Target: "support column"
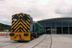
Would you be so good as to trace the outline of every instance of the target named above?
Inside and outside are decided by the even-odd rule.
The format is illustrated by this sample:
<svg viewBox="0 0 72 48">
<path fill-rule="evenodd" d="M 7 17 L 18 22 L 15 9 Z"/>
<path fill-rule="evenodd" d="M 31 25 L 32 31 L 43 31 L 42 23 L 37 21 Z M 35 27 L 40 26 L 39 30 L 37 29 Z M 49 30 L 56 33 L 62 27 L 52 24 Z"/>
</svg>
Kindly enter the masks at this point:
<svg viewBox="0 0 72 48">
<path fill-rule="evenodd" d="M 63 20 L 62 22 L 61 25 L 62 23 L 61 29 L 62 35 L 63 33 Z"/>
<path fill-rule="evenodd" d="M 70 34 L 70 30 L 69 25 L 68 23 L 68 34 Z"/>
</svg>

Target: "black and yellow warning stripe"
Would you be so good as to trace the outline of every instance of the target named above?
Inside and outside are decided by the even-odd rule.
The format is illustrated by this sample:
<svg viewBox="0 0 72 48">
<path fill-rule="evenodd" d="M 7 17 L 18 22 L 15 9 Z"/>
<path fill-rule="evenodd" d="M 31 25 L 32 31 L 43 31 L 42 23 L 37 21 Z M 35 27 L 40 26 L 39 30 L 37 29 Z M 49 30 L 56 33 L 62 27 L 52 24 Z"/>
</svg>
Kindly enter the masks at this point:
<svg viewBox="0 0 72 48">
<path fill-rule="evenodd" d="M 25 32 L 29 32 L 30 26 L 29 22 L 26 21 L 26 22 L 21 19 L 20 19 L 11 27 L 15 29 L 17 29 L 13 32 L 17 32 L 17 30 L 19 30 L 20 26 Z"/>
<path fill-rule="evenodd" d="M 21 20 L 25 25 L 26 27 L 30 28 L 30 24 L 26 24 L 28 23 L 26 22 L 21 19 Z"/>
<path fill-rule="evenodd" d="M 11 25 L 13 26 L 10 28 L 14 28 L 14 26 L 15 26 L 20 22 L 20 18 L 18 21 Z"/>
<path fill-rule="evenodd" d="M 19 22 L 18 25 L 15 26 L 14 29 L 18 28 L 20 25 L 24 28 L 23 29 L 30 31 L 29 30 L 22 22 Z"/>
<path fill-rule="evenodd" d="M 21 25 L 14 31 L 17 32 L 19 31 L 17 30 L 23 30 L 21 31 L 26 32 L 25 28 L 24 30 L 23 27 Z"/>
<path fill-rule="evenodd" d="M 12 27 L 10 27 L 14 30 L 11 31 L 16 32 L 20 30 L 22 31 L 25 32 L 29 32 L 30 30 L 30 20 L 31 20 L 30 16 L 27 15 L 27 19 L 25 21 L 23 17 L 24 16 L 26 15 L 23 14 L 19 14 L 15 15 L 19 17 L 20 18 L 16 21 L 12 21 Z M 12 17 L 12 19 L 13 19 L 13 18 Z M 22 29 L 20 29 L 20 28 L 21 28 Z"/>
<path fill-rule="evenodd" d="M 21 21 L 25 26 L 29 33 L 30 25 L 29 23 L 29 25 L 24 21 L 21 19 Z"/>
</svg>

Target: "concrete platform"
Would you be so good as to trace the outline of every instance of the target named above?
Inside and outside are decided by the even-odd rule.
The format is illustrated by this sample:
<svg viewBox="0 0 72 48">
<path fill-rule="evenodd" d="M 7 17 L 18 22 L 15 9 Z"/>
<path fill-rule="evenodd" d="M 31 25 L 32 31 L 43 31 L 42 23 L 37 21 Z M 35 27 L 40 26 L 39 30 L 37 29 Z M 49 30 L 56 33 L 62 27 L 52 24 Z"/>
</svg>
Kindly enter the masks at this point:
<svg viewBox="0 0 72 48">
<path fill-rule="evenodd" d="M 29 42 L 26 43 L 27 42 L 19 43 L 19 42 L 11 41 L 8 36 L 8 38 L 5 38 L 4 36 L 0 36 L 1 39 L 0 39 L 0 48 L 31 48 L 40 42 L 41 40 L 43 40 L 45 37 L 49 37 L 49 35 L 48 36 L 47 35 L 42 35 L 42 36 L 40 36 L 39 38 L 37 38 Z M 50 42 L 47 43 L 50 44 Z M 51 41 L 49 40 L 49 41 Z M 50 39 L 50 38 L 49 38 Z"/>
<path fill-rule="evenodd" d="M 23 43 L 19 43 L 14 41 L 11 41 L 9 38 L 10 37 L 0 36 L 0 48 L 50 48 L 51 47 L 51 48 L 72 48 L 72 35 L 52 35 L 52 42 L 51 42 L 51 36 L 50 35 L 46 34 L 39 37 L 39 38 L 37 38 L 29 42 L 26 43 L 24 41 Z M 43 40 L 43 41 L 42 41 Z M 52 43 L 52 44 L 51 44 Z"/>
<path fill-rule="evenodd" d="M 52 45 L 52 48 L 72 48 L 72 35 L 52 35 L 52 40 L 53 38 L 52 43 L 53 41 Z"/>
</svg>

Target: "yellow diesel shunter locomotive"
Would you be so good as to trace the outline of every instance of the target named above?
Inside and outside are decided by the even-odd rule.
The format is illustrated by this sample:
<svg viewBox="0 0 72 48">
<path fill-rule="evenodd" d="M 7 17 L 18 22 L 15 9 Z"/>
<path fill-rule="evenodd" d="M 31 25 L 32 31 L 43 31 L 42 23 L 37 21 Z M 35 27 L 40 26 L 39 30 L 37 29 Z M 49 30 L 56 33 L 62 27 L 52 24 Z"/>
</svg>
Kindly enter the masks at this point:
<svg viewBox="0 0 72 48">
<path fill-rule="evenodd" d="M 32 17 L 31 19 L 30 15 L 22 13 L 17 13 L 19 14 L 14 14 L 12 17 L 12 24 L 11 29 L 10 38 L 11 40 L 20 41 L 30 41 L 31 39 L 30 27 L 32 23 Z"/>
</svg>

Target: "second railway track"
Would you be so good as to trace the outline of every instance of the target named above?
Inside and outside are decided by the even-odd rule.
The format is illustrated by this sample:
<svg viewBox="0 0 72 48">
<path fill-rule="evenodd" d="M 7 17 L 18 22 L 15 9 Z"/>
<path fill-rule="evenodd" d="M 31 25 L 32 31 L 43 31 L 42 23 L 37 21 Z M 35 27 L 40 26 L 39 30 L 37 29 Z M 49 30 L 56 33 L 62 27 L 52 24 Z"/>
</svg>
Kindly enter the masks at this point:
<svg viewBox="0 0 72 48">
<path fill-rule="evenodd" d="M 52 40 L 51 42 L 51 35 L 49 36 L 50 35 L 46 35 L 44 38 L 31 48 L 50 48 L 51 44 Z"/>
<path fill-rule="evenodd" d="M 50 35 L 45 35 L 47 34 L 43 35 L 38 38 L 33 40 L 27 44 L 24 44 L 18 47 L 19 48 L 44 48 L 46 45 L 46 48 L 50 48 L 51 40 Z M 45 46 L 43 47 L 40 46 Z"/>
</svg>

